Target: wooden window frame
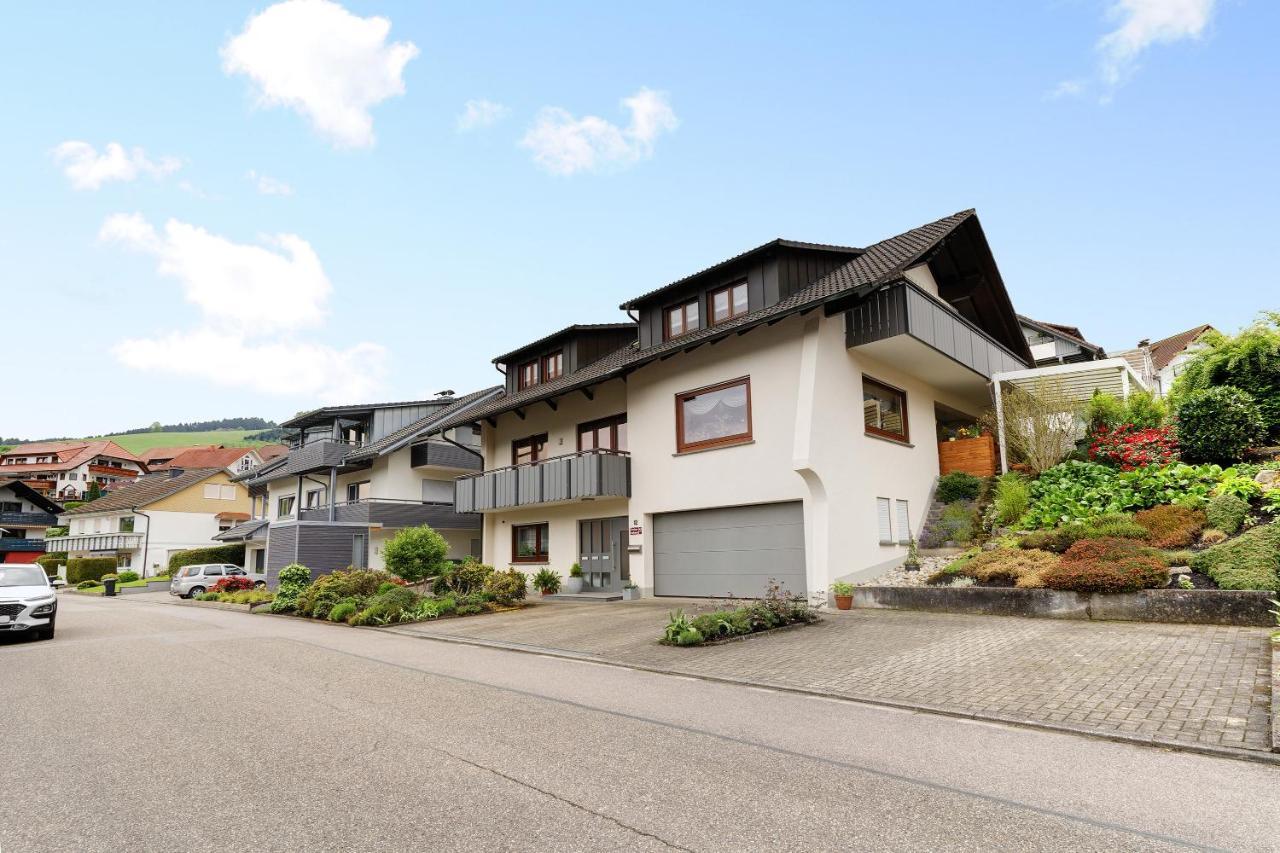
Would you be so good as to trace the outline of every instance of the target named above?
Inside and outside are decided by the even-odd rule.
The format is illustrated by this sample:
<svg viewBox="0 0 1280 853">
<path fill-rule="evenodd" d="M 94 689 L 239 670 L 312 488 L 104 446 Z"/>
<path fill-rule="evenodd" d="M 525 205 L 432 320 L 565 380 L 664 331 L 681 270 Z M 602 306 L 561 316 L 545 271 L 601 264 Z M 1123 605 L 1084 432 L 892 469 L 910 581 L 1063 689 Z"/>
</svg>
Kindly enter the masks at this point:
<svg viewBox="0 0 1280 853">
<path fill-rule="evenodd" d="M 578 424 L 577 431 L 577 452 L 584 452 L 582 437 L 585 432 L 594 432 L 605 426 L 610 426 L 611 437 L 613 448 L 608 452 L 620 452 L 618 445 L 618 425 L 626 423 L 628 415 L 625 412 Z M 601 449 L 598 445 L 591 450 L 597 450 Z"/>
<path fill-rule="evenodd" d="M 720 325 L 750 312 L 750 294 L 747 289 L 748 306 L 743 311 L 735 313 L 734 306 L 733 291 L 740 287 L 746 289 L 749 283 L 743 279 L 707 292 L 707 304 L 706 304 L 708 327 Z M 728 305 L 729 314 L 722 320 L 715 320 L 714 303 L 715 297 L 721 293 L 729 294 Z"/>
<path fill-rule="evenodd" d="M 535 452 L 529 462 L 517 462 L 517 448 L 527 443 L 540 443 L 544 449 L 548 441 L 548 433 L 540 433 L 513 440 L 511 443 L 511 449 L 512 467 L 527 464 L 534 464 L 543 460 L 545 458 Z"/>
<path fill-rule="evenodd" d="M 866 434 L 875 436 L 903 444 L 909 444 L 910 438 L 908 407 L 908 396 L 906 391 L 863 374 L 862 379 L 864 390 L 867 383 L 889 393 L 900 395 L 902 402 L 901 408 L 902 412 L 903 430 L 901 434 L 875 427 L 866 424 L 864 415 L 864 429 Z"/>
<path fill-rule="evenodd" d="M 747 375 L 691 390 L 677 393 L 675 397 L 676 421 L 676 446 L 679 453 L 745 444 L 753 441 L 753 404 L 750 375 Z M 745 385 L 747 416 L 746 432 L 717 438 L 694 442 L 684 442 L 684 425 L 683 404 L 687 399 L 712 392 L 726 389 L 739 385 Z"/>
<path fill-rule="evenodd" d="M 517 370 L 517 390 L 522 390 L 540 384 L 541 372 L 541 359 L 535 359 L 518 364 Z M 532 378 L 526 382 L 525 368 L 532 368 Z"/>
<path fill-rule="evenodd" d="M 690 327 L 688 309 L 692 306 L 699 311 L 700 300 L 695 297 L 676 304 L 665 307 L 662 312 L 663 330 L 663 340 L 672 340 L 689 334 L 700 327 Z M 670 314 L 676 311 L 681 312 L 682 326 L 682 331 L 675 335 L 671 334 L 669 318 Z"/>
<path fill-rule="evenodd" d="M 549 563 L 549 522 L 537 522 L 529 524 L 512 525 L 511 563 Z M 531 527 L 537 529 L 535 554 L 527 556 L 519 555 L 519 530 Z"/>
<path fill-rule="evenodd" d="M 564 375 L 563 364 L 563 350 L 558 350 L 541 357 L 539 361 L 539 382 L 544 383 L 549 382 L 559 378 Z M 555 375 L 551 375 L 548 365 L 553 358 L 558 360 Z"/>
</svg>

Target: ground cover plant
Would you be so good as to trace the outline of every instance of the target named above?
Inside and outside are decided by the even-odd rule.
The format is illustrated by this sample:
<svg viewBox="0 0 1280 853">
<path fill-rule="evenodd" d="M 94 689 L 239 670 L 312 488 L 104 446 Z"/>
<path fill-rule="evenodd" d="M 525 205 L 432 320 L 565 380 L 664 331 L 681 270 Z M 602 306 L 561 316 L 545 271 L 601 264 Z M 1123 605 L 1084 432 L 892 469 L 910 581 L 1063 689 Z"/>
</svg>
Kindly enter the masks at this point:
<svg viewBox="0 0 1280 853">
<path fill-rule="evenodd" d="M 1164 549 L 1178 549 L 1185 548 L 1196 542 L 1207 523 L 1206 514 L 1202 511 L 1175 504 L 1166 504 L 1137 512 L 1134 517 L 1135 522 L 1146 530 L 1148 534 L 1147 539 L 1153 547 Z"/>
<path fill-rule="evenodd" d="M 671 611 L 659 642 L 667 645 L 693 646 L 737 636 L 742 636 L 794 624 L 810 624 L 820 618 L 816 607 L 805 598 L 786 591 L 778 581 L 770 579 L 765 596 L 759 600 L 741 603 L 692 616 L 687 615 L 682 609 Z"/>
<path fill-rule="evenodd" d="M 959 501 L 972 501 L 977 499 L 982 487 L 982 480 L 974 475 L 962 472 L 952 472 L 938 478 L 935 497 L 940 503 L 949 504 Z"/>
<path fill-rule="evenodd" d="M 1272 522 L 1252 527 L 1236 538 L 1224 541 L 1196 554 L 1190 562 L 1192 568 L 1210 577 L 1223 589 L 1279 590 L 1280 586 L 1280 522 Z"/>
<path fill-rule="evenodd" d="M 997 548 L 992 550 L 976 552 L 958 559 L 932 575 L 925 582 L 931 585 L 948 585 L 957 578 L 971 578 L 975 583 L 992 586 L 1014 586 L 1022 588 L 1038 588 L 1042 586 L 1041 573 L 1058 565 L 1059 557 L 1047 551 L 1005 548 Z"/>
<path fill-rule="evenodd" d="M 1138 468 L 1131 471 L 1120 471 L 1105 465 L 1090 462 L 1068 461 L 1046 471 L 1030 485 L 1031 505 L 1019 523 L 1026 528 L 1050 528 L 1066 522 L 1087 520 L 1108 513 L 1129 512 L 1175 502 L 1195 508 L 1201 506 L 1211 498 L 1214 489 L 1223 481 L 1236 476 L 1235 469 L 1225 469 L 1215 464 L 1191 465 L 1183 463 Z"/>
<path fill-rule="evenodd" d="M 1131 539 L 1113 538 L 1080 540 L 1071 546 L 1055 565 L 1041 572 L 1040 579 L 1045 587 L 1057 590 L 1067 590 L 1085 593 L 1118 593 L 1168 586 L 1169 576 L 1165 563 L 1153 550 Z"/>
</svg>

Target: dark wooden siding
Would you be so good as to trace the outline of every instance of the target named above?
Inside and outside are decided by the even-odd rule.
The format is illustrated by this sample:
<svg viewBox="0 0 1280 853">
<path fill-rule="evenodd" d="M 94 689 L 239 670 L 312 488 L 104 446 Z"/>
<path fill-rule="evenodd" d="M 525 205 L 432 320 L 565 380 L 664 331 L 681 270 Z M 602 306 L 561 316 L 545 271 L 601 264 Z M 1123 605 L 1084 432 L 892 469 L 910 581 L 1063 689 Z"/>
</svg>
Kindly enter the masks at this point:
<svg viewBox="0 0 1280 853">
<path fill-rule="evenodd" d="M 411 467 L 434 466 L 463 470 L 479 470 L 483 467 L 482 458 L 478 453 L 470 453 L 465 450 L 447 442 L 429 441 L 411 446 Z"/>
<path fill-rule="evenodd" d="M 846 263 L 853 256 L 837 255 L 830 252 L 793 249 L 781 252 L 778 261 L 778 275 L 779 301 L 788 297 L 818 280 L 831 271 Z"/>
<path fill-rule="evenodd" d="M 612 353 L 636 339 L 637 333 L 635 327 L 620 329 L 584 329 L 514 354 L 503 366 L 506 372 L 505 383 L 507 393 L 515 393 L 518 389 L 517 385 L 520 365 L 559 351 L 563 353 L 563 373 L 568 374 L 580 369 Z"/>
<path fill-rule="evenodd" d="M 280 569 L 296 561 L 310 569 L 313 579 L 322 574 L 346 568 L 352 564 L 354 536 L 364 534 L 363 563 L 368 565 L 368 551 L 369 529 L 363 526 L 352 525 L 294 524 L 270 527 L 268 538 L 267 576 L 269 585 L 276 586 Z"/>
</svg>

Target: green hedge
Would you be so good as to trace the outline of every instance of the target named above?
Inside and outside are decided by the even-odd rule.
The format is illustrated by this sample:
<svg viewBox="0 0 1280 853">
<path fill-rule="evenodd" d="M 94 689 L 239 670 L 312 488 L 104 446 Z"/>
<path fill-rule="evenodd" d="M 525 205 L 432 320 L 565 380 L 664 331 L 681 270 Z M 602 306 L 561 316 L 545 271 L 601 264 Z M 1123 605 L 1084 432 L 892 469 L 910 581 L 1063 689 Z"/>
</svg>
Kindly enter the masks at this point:
<svg viewBox="0 0 1280 853">
<path fill-rule="evenodd" d="M 36 559 L 36 563 L 42 567 L 45 571 L 47 576 L 52 577 L 56 576 L 57 566 L 67 564 L 68 560 L 68 556 L 67 552 L 49 552 Z"/>
<path fill-rule="evenodd" d="M 169 559 L 168 570 L 170 574 L 187 565 L 212 563 L 230 563 L 240 566 L 244 566 L 245 554 L 245 546 L 241 544 L 229 544 L 227 545 L 185 550 L 176 553 Z"/>
<path fill-rule="evenodd" d="M 71 584 L 75 584 L 85 581 L 97 581 L 104 575 L 114 573 L 117 568 L 117 559 L 113 557 L 90 557 L 88 558 L 72 558 L 67 561 L 67 581 Z"/>
</svg>

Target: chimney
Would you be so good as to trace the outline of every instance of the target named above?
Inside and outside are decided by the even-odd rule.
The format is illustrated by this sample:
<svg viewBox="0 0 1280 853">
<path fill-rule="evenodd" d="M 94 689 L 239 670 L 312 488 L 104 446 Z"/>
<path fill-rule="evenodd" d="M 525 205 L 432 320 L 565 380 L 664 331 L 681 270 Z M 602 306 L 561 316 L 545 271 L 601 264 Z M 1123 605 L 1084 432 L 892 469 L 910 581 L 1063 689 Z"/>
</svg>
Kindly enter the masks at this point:
<svg viewBox="0 0 1280 853">
<path fill-rule="evenodd" d="M 1149 338 L 1144 338 L 1138 342 L 1137 346 L 1144 349 L 1150 347 L 1150 342 Z"/>
</svg>

